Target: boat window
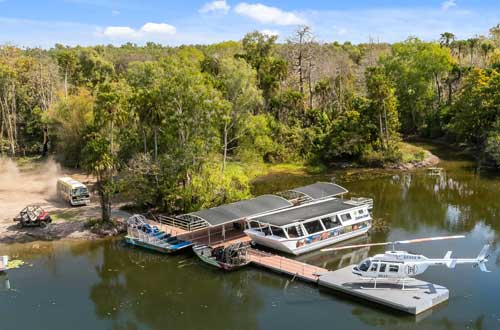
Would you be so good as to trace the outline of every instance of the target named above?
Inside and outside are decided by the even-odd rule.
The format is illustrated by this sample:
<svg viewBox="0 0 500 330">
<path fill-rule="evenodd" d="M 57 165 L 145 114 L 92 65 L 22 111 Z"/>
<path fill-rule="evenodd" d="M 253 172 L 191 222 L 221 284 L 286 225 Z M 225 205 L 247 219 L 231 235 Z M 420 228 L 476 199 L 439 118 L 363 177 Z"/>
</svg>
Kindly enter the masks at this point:
<svg viewBox="0 0 500 330">
<path fill-rule="evenodd" d="M 271 231 L 269 227 L 270 226 L 266 226 L 262 228 L 262 231 L 266 236 L 271 235 Z"/>
<path fill-rule="evenodd" d="M 321 219 L 322 222 L 326 229 L 329 229 L 340 226 L 341 225 L 340 222 L 337 217 L 328 217 Z"/>
<path fill-rule="evenodd" d="M 399 270 L 399 266 L 397 265 L 389 265 L 389 272 L 398 272 Z"/>
<path fill-rule="evenodd" d="M 290 227 L 286 228 L 287 233 L 290 238 L 296 238 L 301 236 L 298 232 L 296 227 Z"/>
<path fill-rule="evenodd" d="M 365 272 L 369 269 L 371 263 L 369 259 L 364 261 L 359 265 L 359 270 Z"/>
<path fill-rule="evenodd" d="M 271 231 L 274 236 L 283 237 L 281 238 L 286 238 L 285 234 L 282 228 L 273 226 L 271 226 Z"/>
<path fill-rule="evenodd" d="M 373 263 L 370 269 L 370 271 L 377 271 L 378 265 L 378 263 Z"/>
<path fill-rule="evenodd" d="M 386 270 L 386 265 L 385 263 L 381 263 L 379 272 L 385 272 Z"/>
<path fill-rule="evenodd" d="M 348 221 L 352 219 L 352 217 L 350 213 L 345 213 L 347 214 L 342 214 L 341 217 L 342 221 Z"/>
<path fill-rule="evenodd" d="M 250 228 L 258 228 L 256 229 L 260 228 L 260 226 L 259 222 L 255 221 L 251 221 L 250 224 Z"/>
<path fill-rule="evenodd" d="M 308 233 L 311 234 L 319 232 L 324 230 L 319 220 L 315 220 L 310 222 L 304 223 L 303 224 Z"/>
</svg>

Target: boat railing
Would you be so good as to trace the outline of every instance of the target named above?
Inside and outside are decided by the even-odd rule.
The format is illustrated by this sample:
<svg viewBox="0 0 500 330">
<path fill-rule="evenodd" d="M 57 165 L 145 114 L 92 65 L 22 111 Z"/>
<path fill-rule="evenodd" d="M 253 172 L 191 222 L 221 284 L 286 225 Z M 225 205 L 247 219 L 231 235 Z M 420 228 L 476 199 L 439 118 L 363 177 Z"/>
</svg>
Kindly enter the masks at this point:
<svg viewBox="0 0 500 330">
<path fill-rule="evenodd" d="M 136 228 L 133 228 L 129 227 L 127 232 L 129 236 L 149 244 L 158 246 L 165 243 L 159 238 L 151 234 L 148 234 Z"/>
<path fill-rule="evenodd" d="M 159 223 L 174 227 L 179 228 L 186 231 L 191 231 L 206 228 L 208 223 L 198 218 L 185 215 L 182 217 L 176 217 L 160 215 L 154 219 Z"/>
<path fill-rule="evenodd" d="M 367 205 L 369 209 L 372 209 L 373 207 L 373 200 L 372 198 L 362 197 L 353 197 L 349 200 L 343 201 L 346 203 L 357 206 L 366 205 Z"/>
</svg>

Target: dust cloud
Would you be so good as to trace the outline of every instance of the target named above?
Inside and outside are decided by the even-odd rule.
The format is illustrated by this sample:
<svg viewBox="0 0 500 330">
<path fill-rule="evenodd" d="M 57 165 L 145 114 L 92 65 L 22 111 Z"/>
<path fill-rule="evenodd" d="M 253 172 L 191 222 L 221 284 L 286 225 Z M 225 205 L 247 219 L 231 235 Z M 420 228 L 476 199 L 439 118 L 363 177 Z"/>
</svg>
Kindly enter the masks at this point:
<svg viewBox="0 0 500 330">
<path fill-rule="evenodd" d="M 56 184 L 58 177 L 63 176 L 60 166 L 52 159 L 32 165 L 27 169 L 20 170 L 13 160 L 5 158 L 0 158 L 0 220 L 10 220 L 24 207 L 29 204 L 37 204 L 46 207 L 53 203 L 56 195 Z"/>
</svg>

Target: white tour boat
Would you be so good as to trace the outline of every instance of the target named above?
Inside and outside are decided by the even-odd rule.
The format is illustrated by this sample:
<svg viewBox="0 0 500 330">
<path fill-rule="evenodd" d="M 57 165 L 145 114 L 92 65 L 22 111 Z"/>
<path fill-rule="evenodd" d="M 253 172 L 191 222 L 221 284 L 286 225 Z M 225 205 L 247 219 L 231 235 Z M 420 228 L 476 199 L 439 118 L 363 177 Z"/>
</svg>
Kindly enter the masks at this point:
<svg viewBox="0 0 500 330">
<path fill-rule="evenodd" d="M 247 219 L 247 228 L 245 232 L 255 243 L 285 252 L 297 255 L 312 251 L 351 238 L 365 234 L 371 227 L 372 218 L 370 212 L 373 203 L 372 199 L 364 198 L 346 200 L 335 198 L 327 198 L 256 217 Z"/>
</svg>

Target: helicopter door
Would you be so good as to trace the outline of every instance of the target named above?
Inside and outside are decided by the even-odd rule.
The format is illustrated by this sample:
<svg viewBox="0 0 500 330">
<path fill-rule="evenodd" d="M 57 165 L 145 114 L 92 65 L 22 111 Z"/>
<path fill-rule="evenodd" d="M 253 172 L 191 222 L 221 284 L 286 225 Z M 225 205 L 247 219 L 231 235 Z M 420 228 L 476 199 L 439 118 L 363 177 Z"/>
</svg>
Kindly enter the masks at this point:
<svg viewBox="0 0 500 330">
<path fill-rule="evenodd" d="M 385 277 L 383 278 L 387 277 L 386 272 L 387 264 L 385 263 L 381 263 L 380 266 L 378 274 L 379 277 Z"/>
<path fill-rule="evenodd" d="M 373 275 L 377 275 L 378 267 L 379 264 L 377 263 L 373 263 L 370 268 L 369 272 L 375 274 Z"/>
</svg>

